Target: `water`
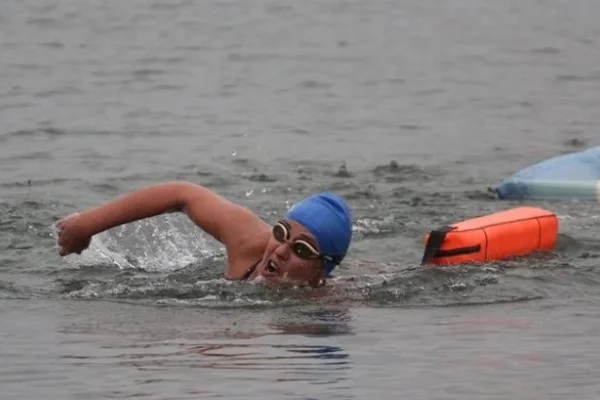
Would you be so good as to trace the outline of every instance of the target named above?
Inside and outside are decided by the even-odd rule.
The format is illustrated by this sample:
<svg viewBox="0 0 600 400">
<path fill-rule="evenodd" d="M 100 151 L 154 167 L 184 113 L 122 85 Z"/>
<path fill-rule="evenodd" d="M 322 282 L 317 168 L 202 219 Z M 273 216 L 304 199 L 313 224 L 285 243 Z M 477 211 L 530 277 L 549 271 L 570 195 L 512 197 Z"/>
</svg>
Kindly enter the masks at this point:
<svg viewBox="0 0 600 400">
<path fill-rule="evenodd" d="M 405 2 L 135 1 L 91 4 L 66 0 L 10 2 L 0 4 L 0 298 L 0 399 L 128 398 L 161 399 L 216 398 L 348 399 L 405 397 L 416 399 L 595 399 L 599 396 L 598 281 L 597 205 L 577 202 L 535 204 L 557 212 L 562 232 L 556 253 L 474 267 L 419 269 L 424 233 L 442 224 L 511 207 L 490 197 L 486 189 L 520 168 L 550 156 L 597 144 L 600 97 L 598 3 L 590 1 L 527 3 L 515 1 Z M 347 197 L 354 211 L 354 240 L 349 257 L 327 288 L 318 290 L 271 289 L 222 279 L 224 249 L 180 215 L 161 216 L 97 235 L 84 255 L 59 259 L 51 226 L 58 218 L 148 184 L 177 179 L 201 183 L 273 220 L 302 196 L 322 189 L 335 189 Z"/>
</svg>

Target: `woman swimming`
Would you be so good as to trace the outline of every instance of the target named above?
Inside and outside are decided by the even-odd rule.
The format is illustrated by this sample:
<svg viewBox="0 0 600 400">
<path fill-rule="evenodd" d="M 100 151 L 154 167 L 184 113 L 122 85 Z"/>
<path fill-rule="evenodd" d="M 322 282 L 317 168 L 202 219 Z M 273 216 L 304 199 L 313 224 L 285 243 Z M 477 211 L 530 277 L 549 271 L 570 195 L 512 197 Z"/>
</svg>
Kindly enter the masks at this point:
<svg viewBox="0 0 600 400">
<path fill-rule="evenodd" d="M 347 255 L 352 236 L 352 217 L 349 207 L 339 195 L 331 192 L 322 192 L 307 197 L 294 205 L 284 217 L 272 227 L 247 208 L 229 201 L 208 188 L 188 182 L 170 182 L 149 186 L 126 194 L 100 206 L 72 214 L 57 222 L 59 254 L 63 256 L 73 253 L 81 254 L 89 245 L 93 236 L 114 227 L 169 212 L 182 211 L 198 226 L 225 246 L 227 255 L 226 278 L 234 280 L 251 279 L 261 276 L 269 283 L 306 283 L 317 287 Z"/>
</svg>

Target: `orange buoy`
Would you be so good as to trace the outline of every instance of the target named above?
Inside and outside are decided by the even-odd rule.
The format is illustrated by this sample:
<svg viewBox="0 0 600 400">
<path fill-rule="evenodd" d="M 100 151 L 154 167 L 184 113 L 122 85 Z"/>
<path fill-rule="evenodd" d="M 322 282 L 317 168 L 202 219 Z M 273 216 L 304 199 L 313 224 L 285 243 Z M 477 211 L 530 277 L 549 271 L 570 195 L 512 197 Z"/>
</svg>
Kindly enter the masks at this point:
<svg viewBox="0 0 600 400">
<path fill-rule="evenodd" d="M 550 211 L 534 207 L 518 207 L 444 226 L 434 230 L 427 234 L 425 238 L 425 249 L 421 264 L 435 264 L 439 265 L 489 261 L 505 259 L 510 257 L 527 255 L 535 251 L 554 249 L 558 236 L 558 217 Z"/>
</svg>

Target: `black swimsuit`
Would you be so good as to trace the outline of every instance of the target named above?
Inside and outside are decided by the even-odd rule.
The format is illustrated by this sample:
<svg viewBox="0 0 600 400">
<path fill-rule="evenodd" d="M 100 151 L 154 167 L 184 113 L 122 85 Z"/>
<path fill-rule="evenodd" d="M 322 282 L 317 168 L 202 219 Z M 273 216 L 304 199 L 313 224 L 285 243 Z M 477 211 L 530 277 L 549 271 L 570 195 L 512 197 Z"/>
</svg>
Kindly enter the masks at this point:
<svg viewBox="0 0 600 400">
<path fill-rule="evenodd" d="M 248 268 L 244 274 L 242 278 L 242 280 L 247 280 L 252 274 L 256 269 L 256 268 L 260 262 L 260 260 Z"/>
</svg>

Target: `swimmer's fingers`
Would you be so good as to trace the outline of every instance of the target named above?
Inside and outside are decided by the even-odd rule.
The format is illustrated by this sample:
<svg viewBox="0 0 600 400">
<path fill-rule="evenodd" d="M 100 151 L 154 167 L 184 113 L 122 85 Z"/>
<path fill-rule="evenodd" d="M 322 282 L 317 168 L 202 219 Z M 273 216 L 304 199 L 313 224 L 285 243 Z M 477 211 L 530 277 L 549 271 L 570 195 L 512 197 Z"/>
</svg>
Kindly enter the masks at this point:
<svg viewBox="0 0 600 400">
<path fill-rule="evenodd" d="M 57 244 L 59 248 L 59 256 L 65 256 L 72 253 L 79 254 L 89 246 L 91 238 L 83 232 L 80 225 L 78 222 L 80 214 L 78 213 L 74 213 L 56 222 L 55 224 L 58 236 L 57 240 Z"/>
<path fill-rule="evenodd" d="M 59 255 L 61 256 L 65 256 L 71 253 L 73 251 L 70 251 L 71 246 L 69 245 L 69 241 L 67 235 L 65 235 L 65 232 L 63 228 L 58 228 L 58 235 L 57 244 L 59 247 Z"/>
<path fill-rule="evenodd" d="M 70 254 L 75 253 L 80 255 L 83 251 L 89 247 L 92 238 L 77 238 L 77 240 L 69 240 L 71 241 L 64 240 L 58 243 L 59 247 L 59 256 L 65 256 Z"/>
</svg>

